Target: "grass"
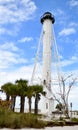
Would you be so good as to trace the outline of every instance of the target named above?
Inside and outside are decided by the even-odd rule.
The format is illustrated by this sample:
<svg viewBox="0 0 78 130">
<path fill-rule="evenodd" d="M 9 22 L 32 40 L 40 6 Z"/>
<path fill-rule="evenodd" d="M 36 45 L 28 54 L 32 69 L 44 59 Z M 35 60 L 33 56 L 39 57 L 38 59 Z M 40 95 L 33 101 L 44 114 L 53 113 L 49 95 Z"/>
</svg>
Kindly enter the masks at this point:
<svg viewBox="0 0 78 130">
<path fill-rule="evenodd" d="M 49 127 L 56 126 L 61 126 L 70 125 L 68 126 L 72 125 L 76 125 L 74 124 L 78 125 L 78 118 L 72 118 L 72 120 L 67 121 L 61 118 L 62 119 L 57 120 L 45 121 L 41 120 L 42 115 L 38 115 L 27 113 L 16 113 L 9 110 L 4 109 L 0 109 L 0 128 L 5 128 L 3 127 L 15 129 L 25 128 L 29 127 L 27 128 L 43 128 L 47 126 L 51 126 Z"/>
<path fill-rule="evenodd" d="M 75 117 L 70 120 L 73 122 L 78 122 L 78 118 L 75 118 Z"/>
<path fill-rule="evenodd" d="M 44 128 L 45 126 L 45 122 L 37 119 L 39 118 L 36 116 L 36 115 L 28 113 L 16 113 L 9 110 L 6 110 L 0 109 L 0 128 L 5 128 L 3 127 L 15 129 L 18 128 L 23 128 L 27 127 L 32 128 Z"/>
</svg>

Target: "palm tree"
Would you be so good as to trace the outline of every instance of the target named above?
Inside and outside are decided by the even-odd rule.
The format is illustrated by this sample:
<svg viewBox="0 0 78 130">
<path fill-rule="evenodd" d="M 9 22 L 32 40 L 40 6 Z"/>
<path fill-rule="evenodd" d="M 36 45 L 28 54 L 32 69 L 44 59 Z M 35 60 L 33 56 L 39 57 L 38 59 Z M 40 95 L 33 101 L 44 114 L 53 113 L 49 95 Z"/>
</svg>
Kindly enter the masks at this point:
<svg viewBox="0 0 78 130">
<path fill-rule="evenodd" d="M 15 105 L 17 93 L 17 85 L 13 84 L 12 84 L 10 88 L 11 99 L 12 103 L 11 108 L 14 112 L 15 109 Z"/>
<path fill-rule="evenodd" d="M 16 80 L 16 82 L 15 82 L 18 87 L 18 94 L 21 98 L 20 101 L 21 99 L 20 104 L 20 112 L 24 112 L 24 108 L 25 98 L 26 94 L 27 94 L 28 82 L 27 80 L 19 79 L 21 80 Z"/>
<path fill-rule="evenodd" d="M 5 84 L 0 88 L 6 93 L 6 101 L 10 101 L 10 96 L 11 98 L 11 105 L 10 106 L 13 111 L 14 111 L 15 107 L 15 103 L 17 94 L 16 91 L 17 93 L 17 88 L 15 84 L 9 82 Z"/>
<path fill-rule="evenodd" d="M 35 106 L 34 113 L 37 114 L 38 114 L 38 103 L 40 99 L 41 94 L 45 95 L 45 92 L 43 90 L 43 86 L 41 85 L 34 85 L 33 87 L 35 98 Z"/>
<path fill-rule="evenodd" d="M 9 101 L 10 97 L 10 89 L 11 83 L 9 82 L 7 83 L 5 83 L 5 84 L 1 86 L 1 88 L 6 94 L 6 101 Z"/>
<path fill-rule="evenodd" d="M 28 86 L 27 94 L 29 106 L 29 111 L 31 114 L 31 105 L 32 101 L 31 100 L 33 95 L 34 89 L 33 91 L 33 86 Z"/>
</svg>

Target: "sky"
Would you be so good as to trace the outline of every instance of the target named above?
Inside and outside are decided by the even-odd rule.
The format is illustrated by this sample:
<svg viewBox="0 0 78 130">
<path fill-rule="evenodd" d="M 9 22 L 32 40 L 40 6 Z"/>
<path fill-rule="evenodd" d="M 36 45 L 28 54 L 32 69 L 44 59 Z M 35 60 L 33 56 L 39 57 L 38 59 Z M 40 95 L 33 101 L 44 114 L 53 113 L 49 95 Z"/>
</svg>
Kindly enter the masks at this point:
<svg viewBox="0 0 78 130">
<path fill-rule="evenodd" d="M 8 82 L 13 82 L 17 79 L 21 78 L 30 80 L 30 79 L 32 75 L 33 67 L 35 60 L 36 53 L 38 46 L 40 35 L 42 28 L 42 24 L 40 23 L 40 19 L 43 14 L 47 11 L 51 12 L 54 16 L 55 18 L 55 22 L 53 26 L 55 34 L 56 42 L 58 49 L 58 50 L 60 57 L 60 63 L 62 72 L 66 73 L 67 74 L 73 73 L 77 78 L 78 74 L 78 0 L 0 0 L 0 86 L 5 83 Z M 77 103 L 78 95 L 78 87 L 74 86 L 71 92 L 69 97 L 69 101 L 73 103 L 73 109 L 78 109 L 78 101 Z"/>
</svg>

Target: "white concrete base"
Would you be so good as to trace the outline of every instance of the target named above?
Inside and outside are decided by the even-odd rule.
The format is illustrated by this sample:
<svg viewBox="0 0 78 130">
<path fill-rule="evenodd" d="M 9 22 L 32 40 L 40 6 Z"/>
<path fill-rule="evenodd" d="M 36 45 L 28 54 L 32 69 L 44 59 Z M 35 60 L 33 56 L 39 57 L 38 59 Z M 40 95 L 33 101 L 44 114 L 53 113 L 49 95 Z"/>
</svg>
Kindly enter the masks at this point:
<svg viewBox="0 0 78 130">
<path fill-rule="evenodd" d="M 46 88 L 48 90 L 44 90 L 46 93 L 47 91 L 46 96 L 43 96 L 42 94 L 41 99 L 41 113 L 43 114 L 47 114 L 48 115 L 52 114 L 52 111 L 54 111 L 54 99 L 53 99 L 50 91 Z"/>
</svg>

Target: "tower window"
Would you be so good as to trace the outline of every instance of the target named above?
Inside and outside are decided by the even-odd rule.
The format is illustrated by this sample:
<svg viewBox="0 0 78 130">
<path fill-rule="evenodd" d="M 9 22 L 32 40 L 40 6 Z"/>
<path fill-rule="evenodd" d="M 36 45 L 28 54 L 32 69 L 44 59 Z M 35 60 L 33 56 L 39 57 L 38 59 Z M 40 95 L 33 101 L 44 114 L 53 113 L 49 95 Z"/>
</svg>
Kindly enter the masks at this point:
<svg viewBox="0 0 78 130">
<path fill-rule="evenodd" d="M 43 84 L 46 85 L 46 80 L 45 81 L 44 79 Z"/>
<path fill-rule="evenodd" d="M 48 109 L 48 103 L 46 103 L 46 109 Z"/>
</svg>

